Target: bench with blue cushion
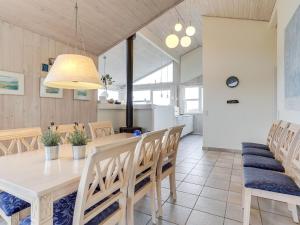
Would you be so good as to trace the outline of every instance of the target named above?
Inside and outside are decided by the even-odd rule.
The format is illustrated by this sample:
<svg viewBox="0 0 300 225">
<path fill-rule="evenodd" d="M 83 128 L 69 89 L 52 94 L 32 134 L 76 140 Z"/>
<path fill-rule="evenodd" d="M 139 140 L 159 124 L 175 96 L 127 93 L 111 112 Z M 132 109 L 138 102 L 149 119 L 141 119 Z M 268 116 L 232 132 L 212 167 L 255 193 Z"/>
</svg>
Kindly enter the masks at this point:
<svg viewBox="0 0 300 225">
<path fill-rule="evenodd" d="M 268 191 L 284 194 L 299 196 L 300 196 L 300 190 L 299 188 L 292 178 L 282 173 L 281 173 L 274 171 L 260 169 L 256 168 L 246 167 L 244 169 L 244 183 L 245 187 L 254 189 L 258 189 Z"/>
<path fill-rule="evenodd" d="M 243 156 L 246 155 L 254 155 L 266 157 L 270 158 L 274 158 L 274 154 L 271 151 L 259 149 L 253 148 L 245 148 L 242 150 L 242 154 Z"/>
<path fill-rule="evenodd" d="M 271 170 L 280 172 L 284 172 L 285 170 L 281 163 L 278 161 L 272 158 L 270 158 L 254 155 L 244 155 L 243 158 L 243 166 L 246 167 L 251 167 L 263 169 L 267 170 Z"/>
<path fill-rule="evenodd" d="M 75 205 L 77 192 L 76 192 L 54 202 L 53 211 L 53 224 L 56 225 L 72 225 Z M 112 204 L 107 208 L 87 223 L 85 224 L 90 225 L 97 225 L 99 224 L 119 209 L 119 202 L 115 202 Z M 20 221 L 20 225 L 30 225 L 31 221 L 30 216 Z M 107 200 L 108 199 L 104 199 L 98 203 L 85 211 L 85 215 L 86 214 L 96 207 L 103 203 L 103 202 Z"/>
<path fill-rule="evenodd" d="M 254 148 L 266 150 L 270 150 L 268 145 L 261 144 L 257 143 L 245 142 L 242 143 L 242 148 Z"/>
<path fill-rule="evenodd" d="M 8 216 L 12 216 L 12 215 L 21 211 L 31 206 L 30 205 L 30 204 L 6 192 L 1 192 L 0 195 L 0 207 L 7 217 Z"/>
</svg>

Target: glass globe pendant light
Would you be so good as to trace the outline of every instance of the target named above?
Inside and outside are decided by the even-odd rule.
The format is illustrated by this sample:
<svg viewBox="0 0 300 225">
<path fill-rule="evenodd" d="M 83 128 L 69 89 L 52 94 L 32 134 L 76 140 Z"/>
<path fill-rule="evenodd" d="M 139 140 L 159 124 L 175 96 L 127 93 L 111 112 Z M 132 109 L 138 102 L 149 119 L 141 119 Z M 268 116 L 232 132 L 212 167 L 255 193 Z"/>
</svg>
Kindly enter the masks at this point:
<svg viewBox="0 0 300 225">
<path fill-rule="evenodd" d="M 93 61 L 91 58 L 84 55 L 74 54 L 64 54 L 57 56 L 45 80 L 44 81 L 44 85 L 48 87 L 70 89 L 99 89 L 102 85 L 99 74 Z M 75 7 L 76 37 L 77 39 L 78 17 L 78 6 L 76 1 Z M 83 48 L 85 52 L 84 42 L 82 41 Z"/>
<path fill-rule="evenodd" d="M 190 46 L 191 44 L 191 38 L 188 36 L 183 36 L 180 41 L 181 46 L 185 48 Z"/>
<path fill-rule="evenodd" d="M 194 26 L 191 25 L 187 27 L 186 30 L 186 35 L 189 36 L 193 36 L 196 32 L 196 30 Z"/>
<path fill-rule="evenodd" d="M 181 31 L 183 27 L 179 20 L 179 18 L 177 23 L 176 23 L 174 27 L 175 31 L 180 32 Z"/>
<path fill-rule="evenodd" d="M 166 43 L 167 47 L 171 48 L 175 48 L 177 47 L 179 43 L 179 39 L 177 35 L 173 34 L 171 34 L 167 36 L 165 40 L 165 45 Z"/>
</svg>

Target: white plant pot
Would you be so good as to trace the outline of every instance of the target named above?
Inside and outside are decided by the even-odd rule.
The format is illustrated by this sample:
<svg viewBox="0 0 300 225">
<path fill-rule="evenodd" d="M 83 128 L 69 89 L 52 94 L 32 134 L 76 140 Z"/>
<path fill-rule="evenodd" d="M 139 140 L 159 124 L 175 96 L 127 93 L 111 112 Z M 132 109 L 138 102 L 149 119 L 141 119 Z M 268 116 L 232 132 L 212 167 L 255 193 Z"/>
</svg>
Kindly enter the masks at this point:
<svg viewBox="0 0 300 225">
<path fill-rule="evenodd" d="M 85 158 L 86 152 L 86 145 L 82 145 L 84 146 L 72 146 L 73 155 L 73 159 L 75 160 L 79 160 Z"/>
<path fill-rule="evenodd" d="M 48 160 L 54 160 L 58 159 L 59 153 L 59 146 L 46 146 L 44 147 L 45 151 L 45 159 Z"/>
</svg>

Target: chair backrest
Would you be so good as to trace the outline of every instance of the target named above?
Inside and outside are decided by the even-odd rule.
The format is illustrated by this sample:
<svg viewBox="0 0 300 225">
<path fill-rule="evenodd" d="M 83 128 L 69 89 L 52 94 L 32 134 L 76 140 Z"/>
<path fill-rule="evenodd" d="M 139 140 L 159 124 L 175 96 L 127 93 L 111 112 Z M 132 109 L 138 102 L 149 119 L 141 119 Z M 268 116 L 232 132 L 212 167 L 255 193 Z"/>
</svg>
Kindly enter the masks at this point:
<svg viewBox="0 0 300 225">
<path fill-rule="evenodd" d="M 62 124 L 58 125 L 54 125 L 50 128 L 59 133 L 61 137 L 61 144 L 67 144 L 69 143 L 68 138 L 71 133 L 75 131 L 75 124 Z M 78 129 L 83 130 L 84 130 L 84 125 L 82 124 L 78 124 Z"/>
<path fill-rule="evenodd" d="M 167 129 L 163 130 L 155 131 L 143 134 L 141 139 L 137 146 L 135 153 L 133 167 L 134 167 L 132 176 L 131 176 L 129 184 L 128 193 L 129 196 L 134 196 L 135 189 L 135 185 L 149 177 L 154 182 L 156 174 L 156 169 L 158 160 L 162 145 L 162 141 L 165 133 L 166 133 Z"/>
<path fill-rule="evenodd" d="M 176 163 L 176 158 L 177 154 L 178 146 L 183 128 L 186 125 L 182 125 L 180 126 L 176 126 L 168 129 L 163 140 L 162 149 L 159 158 L 157 168 L 157 173 L 159 176 L 162 172 L 162 168 L 165 163 L 167 163 L 171 162 L 174 167 Z"/>
<path fill-rule="evenodd" d="M 273 139 L 277 130 L 279 126 L 282 121 L 280 120 L 278 120 L 274 122 L 271 127 L 268 134 L 267 140 L 267 144 L 270 148 Z"/>
<path fill-rule="evenodd" d="M 101 121 L 99 122 L 95 122 L 89 123 L 89 126 L 92 137 L 93 140 L 100 137 L 108 136 L 114 134 L 113 126 L 111 121 Z"/>
<path fill-rule="evenodd" d="M 41 148 L 41 137 L 42 133 L 41 128 L 37 127 L 35 128 L 26 128 L 18 129 L 4 130 L 0 131 L 0 155 L 5 155 L 19 153 L 26 151 L 30 151 L 35 150 Z"/>
<path fill-rule="evenodd" d="M 290 145 L 290 148 L 293 148 L 292 154 L 290 158 L 289 165 L 286 169 L 286 173 L 294 179 L 298 186 L 300 186 L 300 132 L 298 132 L 293 141 Z"/>
<path fill-rule="evenodd" d="M 276 159 L 277 159 L 282 162 L 283 162 L 283 166 L 286 168 L 288 167 L 290 162 L 290 158 L 291 158 L 295 149 L 295 148 L 291 146 L 293 142 L 297 137 L 299 132 L 300 132 L 300 126 L 297 124 L 290 124 L 286 131 L 285 133 L 284 131 L 283 137 L 279 145 L 278 151 L 277 151 L 276 155 Z"/>
<path fill-rule="evenodd" d="M 85 224 L 103 211 L 111 205 L 115 203 L 119 203 L 119 208 L 108 218 L 105 220 L 115 219 L 116 217 L 120 218 L 125 215 L 126 207 L 126 198 L 129 178 L 132 172 L 133 159 L 136 146 L 140 138 L 136 137 L 120 141 L 116 143 L 99 147 L 95 147 L 88 156 L 82 175 L 77 195 L 73 220 L 73 225 L 80 225 Z"/>
<path fill-rule="evenodd" d="M 281 142 L 283 139 L 284 135 L 288 128 L 290 124 L 289 122 L 283 121 L 279 124 L 279 125 L 274 135 L 273 139 L 271 143 L 270 149 L 274 154 L 275 155 L 279 148 L 279 146 Z"/>
</svg>

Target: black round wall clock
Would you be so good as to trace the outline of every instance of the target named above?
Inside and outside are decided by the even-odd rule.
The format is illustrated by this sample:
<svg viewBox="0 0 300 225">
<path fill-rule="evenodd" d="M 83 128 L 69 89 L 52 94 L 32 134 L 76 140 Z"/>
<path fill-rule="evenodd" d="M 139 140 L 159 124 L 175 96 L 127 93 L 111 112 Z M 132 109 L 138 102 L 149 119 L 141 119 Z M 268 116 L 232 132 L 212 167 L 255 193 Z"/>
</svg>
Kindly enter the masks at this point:
<svg viewBox="0 0 300 225">
<path fill-rule="evenodd" d="M 234 88 L 238 86 L 239 84 L 239 79 L 235 76 L 230 76 L 226 81 L 226 85 L 230 88 Z"/>
</svg>

